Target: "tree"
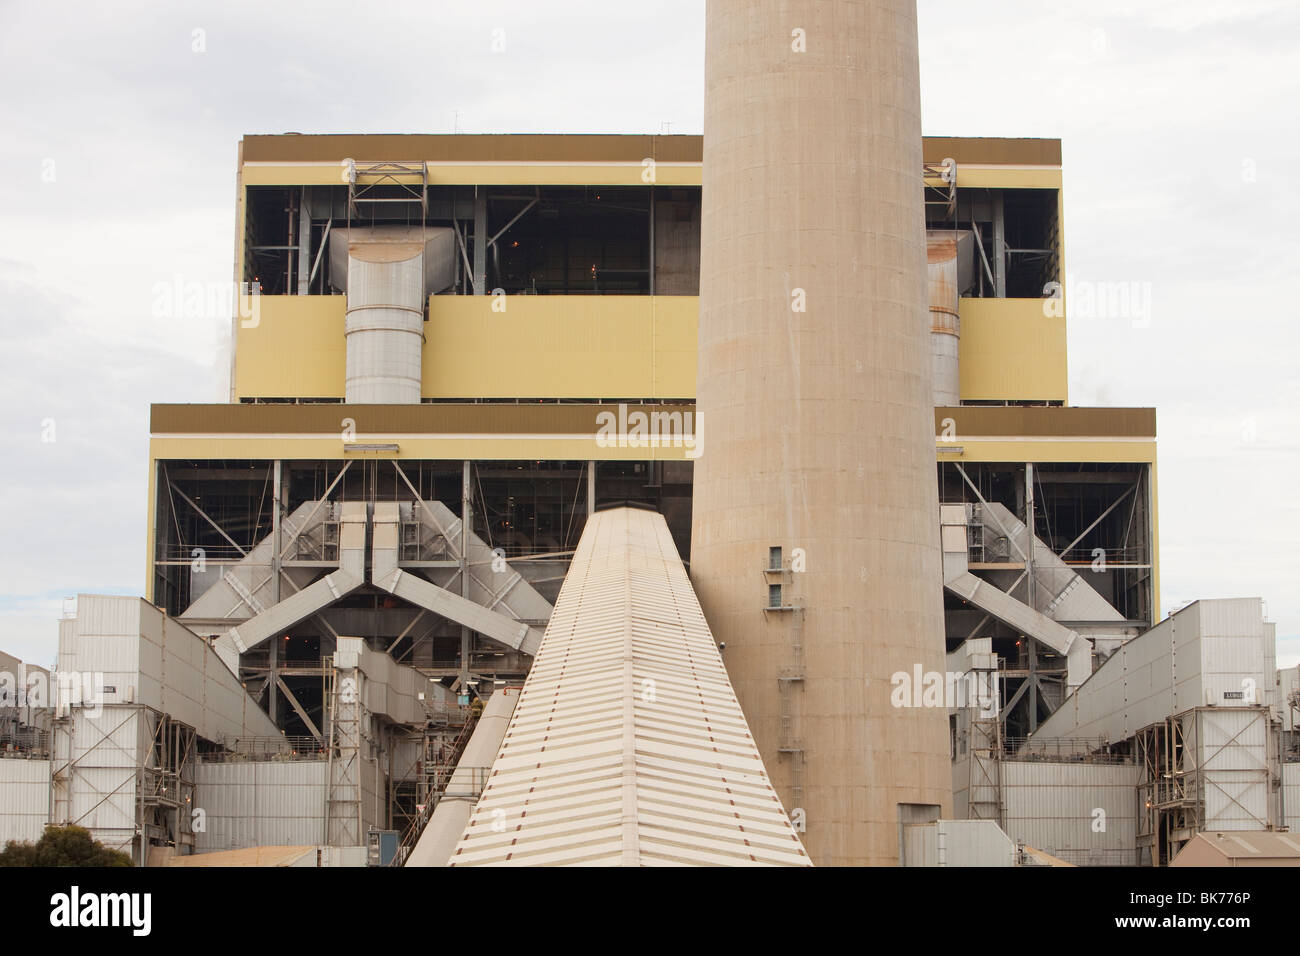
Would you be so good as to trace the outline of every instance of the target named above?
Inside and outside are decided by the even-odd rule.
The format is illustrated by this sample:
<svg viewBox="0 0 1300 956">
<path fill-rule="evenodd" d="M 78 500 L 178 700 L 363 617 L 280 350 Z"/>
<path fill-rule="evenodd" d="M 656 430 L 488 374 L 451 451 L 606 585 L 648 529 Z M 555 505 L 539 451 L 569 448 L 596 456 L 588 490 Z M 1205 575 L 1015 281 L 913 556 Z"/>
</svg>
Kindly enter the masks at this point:
<svg viewBox="0 0 1300 956">
<path fill-rule="evenodd" d="M 75 826 L 47 826 L 42 836 L 35 844 L 28 842 L 8 841 L 0 855 L 0 867 L 129 867 L 134 864 L 128 854 L 107 848 L 93 839 L 88 829 Z"/>
</svg>

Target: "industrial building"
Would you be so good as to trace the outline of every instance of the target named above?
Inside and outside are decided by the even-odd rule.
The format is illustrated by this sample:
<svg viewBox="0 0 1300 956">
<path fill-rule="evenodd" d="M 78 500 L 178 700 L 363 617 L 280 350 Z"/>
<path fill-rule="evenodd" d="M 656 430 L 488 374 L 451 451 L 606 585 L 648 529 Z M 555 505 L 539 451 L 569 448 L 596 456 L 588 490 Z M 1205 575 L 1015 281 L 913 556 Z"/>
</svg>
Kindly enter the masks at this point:
<svg viewBox="0 0 1300 956">
<path fill-rule="evenodd" d="M 1282 831 L 1300 824 L 1300 669 L 1276 670 L 1274 630 L 1257 599 L 1199 601 L 1166 618 L 1160 609 L 1155 409 L 1070 407 L 1067 375 L 1062 154 L 1059 140 L 921 137 L 914 14 L 886 29 L 887 4 L 807 4 L 810 49 L 758 48 L 743 3 L 709 3 L 705 135 L 247 135 L 238 148 L 229 403 L 152 406 L 144 599 L 84 595 L 62 623 L 55 674 L 5 661 L 0 839 L 34 839 L 46 823 L 76 823 L 143 865 L 255 860 L 280 865 L 692 864 L 1163 865 L 1205 832 Z M 892 80 L 887 95 L 859 64 L 869 57 Z"/>
</svg>

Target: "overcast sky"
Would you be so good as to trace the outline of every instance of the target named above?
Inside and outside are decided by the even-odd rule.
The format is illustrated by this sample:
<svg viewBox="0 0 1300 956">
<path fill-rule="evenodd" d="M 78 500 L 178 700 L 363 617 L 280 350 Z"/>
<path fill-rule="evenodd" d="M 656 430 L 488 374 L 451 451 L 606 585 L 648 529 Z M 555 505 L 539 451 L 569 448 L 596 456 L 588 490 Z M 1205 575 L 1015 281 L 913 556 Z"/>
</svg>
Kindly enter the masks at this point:
<svg viewBox="0 0 1300 956">
<path fill-rule="evenodd" d="M 0 393 L 5 465 L 0 491 L 0 649 L 38 663 L 52 662 L 63 598 L 81 592 L 142 593 L 144 583 L 149 403 L 225 401 L 229 316 L 216 309 L 155 315 L 157 285 L 231 280 L 236 145 L 242 133 L 411 132 L 702 132 L 703 2 L 388 2 L 378 6 L 324 2 L 28 3 L 0 0 Z M 1133 283 L 1145 308 L 1117 317 L 1070 302 L 1070 402 L 1077 405 L 1156 406 L 1159 431 L 1159 520 L 1164 610 L 1199 597 L 1260 596 L 1278 625 L 1280 665 L 1300 662 L 1300 494 L 1297 264 L 1300 260 L 1299 122 L 1300 5 L 1291 0 L 1012 0 L 989 3 L 920 0 L 923 130 L 932 135 L 1061 137 L 1064 141 L 1066 263 L 1071 297 L 1105 283 Z"/>
</svg>

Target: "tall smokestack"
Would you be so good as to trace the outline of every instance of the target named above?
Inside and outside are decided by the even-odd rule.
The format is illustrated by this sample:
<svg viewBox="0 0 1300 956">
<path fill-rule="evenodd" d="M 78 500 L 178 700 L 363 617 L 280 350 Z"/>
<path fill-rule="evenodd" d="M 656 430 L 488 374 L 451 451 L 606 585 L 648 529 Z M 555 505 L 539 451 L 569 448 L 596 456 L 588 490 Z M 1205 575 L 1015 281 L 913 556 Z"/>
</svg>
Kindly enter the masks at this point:
<svg viewBox="0 0 1300 956">
<path fill-rule="evenodd" d="M 950 813 L 951 794 L 946 709 L 918 706 L 921 689 L 894 707 L 892 675 L 943 671 L 945 659 L 934 440 L 915 0 L 708 0 L 699 340 L 698 408 L 709 442 L 695 465 L 691 573 L 760 751 L 817 864 L 893 864 L 899 860 L 900 824 Z"/>
</svg>

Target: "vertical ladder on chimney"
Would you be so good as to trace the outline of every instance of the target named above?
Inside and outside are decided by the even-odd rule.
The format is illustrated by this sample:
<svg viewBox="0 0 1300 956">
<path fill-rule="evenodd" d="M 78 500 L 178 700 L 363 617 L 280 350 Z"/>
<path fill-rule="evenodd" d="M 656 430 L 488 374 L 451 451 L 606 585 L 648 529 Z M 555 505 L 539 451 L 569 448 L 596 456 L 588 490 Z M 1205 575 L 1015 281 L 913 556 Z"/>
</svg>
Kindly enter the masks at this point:
<svg viewBox="0 0 1300 956">
<path fill-rule="evenodd" d="M 788 809 L 791 813 L 802 808 L 804 784 L 804 753 L 792 699 L 796 686 L 802 686 L 805 677 L 802 642 L 803 607 L 790 600 L 790 620 L 789 624 L 791 657 L 791 664 L 778 675 L 780 698 L 780 727 L 779 752 L 791 758 L 791 804 Z"/>
</svg>

